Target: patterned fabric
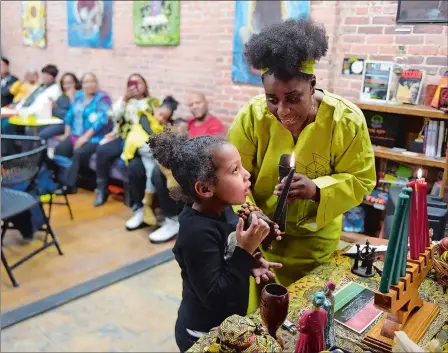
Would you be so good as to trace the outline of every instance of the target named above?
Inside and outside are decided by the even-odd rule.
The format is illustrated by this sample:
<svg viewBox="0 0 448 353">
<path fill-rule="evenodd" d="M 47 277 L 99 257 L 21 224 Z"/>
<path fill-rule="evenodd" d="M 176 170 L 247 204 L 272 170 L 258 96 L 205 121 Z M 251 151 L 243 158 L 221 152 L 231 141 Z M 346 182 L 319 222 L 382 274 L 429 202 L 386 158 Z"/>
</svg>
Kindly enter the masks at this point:
<svg viewBox="0 0 448 353">
<path fill-rule="evenodd" d="M 237 352 L 282 352 L 280 345 L 262 328 L 261 324 L 253 321 L 249 318 L 236 315 L 232 315 L 222 322 L 217 331 L 211 333 L 212 337 L 208 345 L 201 349 L 200 345 L 195 345 L 187 352 L 205 352 L 216 353 L 220 352 L 224 353 Z"/>
<path fill-rule="evenodd" d="M 85 92 L 82 90 L 76 93 L 67 113 L 65 121 L 66 125 L 71 127 L 71 136 L 81 137 L 84 133 L 92 128 L 95 133 L 87 142 L 97 144 L 104 136 L 106 131 L 103 128 L 107 125 L 108 119 L 108 112 L 111 106 L 111 101 L 109 96 L 101 92 L 97 92 L 89 102 L 86 102 Z"/>
<path fill-rule="evenodd" d="M 337 251 L 329 261 L 316 268 L 307 275 L 294 283 L 288 287 L 290 299 L 289 308 L 287 319 L 296 324 L 303 312 L 312 307 L 312 298 L 315 293 L 322 290 L 328 280 L 332 280 L 337 284 L 336 291 L 350 282 L 355 281 L 360 284 L 373 290 L 378 290 L 380 280 L 379 276 L 368 278 L 362 278 L 352 274 L 350 270 L 353 261 L 347 257 L 342 255 L 344 251 Z M 424 336 L 419 343 L 420 347 L 425 347 L 433 337 L 439 333 L 448 320 L 448 297 L 443 292 L 442 286 L 434 281 L 431 275 L 425 279 L 420 287 L 420 294 L 425 301 L 431 302 L 437 304 L 440 308 L 440 313 L 432 323 Z M 351 352 L 362 352 L 362 339 L 379 319 L 374 323 L 360 335 L 335 322 L 336 334 L 336 345 Z M 207 352 L 206 347 L 212 345 L 216 337 L 216 333 L 212 332 L 201 337 L 196 344 L 192 347 L 191 352 Z M 293 352 L 298 335 L 294 335 L 280 328 L 279 333 L 285 341 L 285 352 Z M 259 309 L 247 316 L 255 323 L 261 323 Z"/>
</svg>

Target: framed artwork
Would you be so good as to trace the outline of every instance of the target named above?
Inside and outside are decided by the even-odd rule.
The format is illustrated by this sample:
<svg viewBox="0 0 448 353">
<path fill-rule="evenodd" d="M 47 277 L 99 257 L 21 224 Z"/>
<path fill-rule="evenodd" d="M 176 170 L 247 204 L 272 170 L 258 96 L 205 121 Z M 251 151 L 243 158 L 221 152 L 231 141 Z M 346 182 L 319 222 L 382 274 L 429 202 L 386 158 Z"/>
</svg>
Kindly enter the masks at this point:
<svg viewBox="0 0 448 353">
<path fill-rule="evenodd" d="M 309 13 L 310 5 L 310 1 L 276 1 L 254 0 L 235 0 L 235 17 L 234 22 L 233 47 L 232 80 L 236 82 L 256 84 L 261 85 L 260 71 L 249 67 L 246 62 L 244 55 L 244 46 L 254 34 L 258 33 L 267 26 L 284 21 L 289 18 L 307 18 Z"/>
<path fill-rule="evenodd" d="M 367 61 L 366 59 L 364 69 L 360 96 L 360 100 L 368 102 L 387 102 L 389 99 L 389 94 L 393 72 L 394 63 L 385 61 Z"/>
<path fill-rule="evenodd" d="M 89 47 L 110 49 L 113 45 L 113 17 L 113 1 L 88 0 L 78 0 L 74 1 L 67 1 L 67 19 L 68 23 L 67 27 L 68 41 L 70 47 Z"/>
<path fill-rule="evenodd" d="M 420 1 L 398 0 L 398 6 L 396 22 L 399 23 L 448 23 L 448 3 L 446 0 L 432 1 Z"/>
<path fill-rule="evenodd" d="M 46 1 L 22 1 L 22 33 L 23 41 L 24 45 L 29 46 L 33 46 L 37 48 L 46 48 Z"/>
<path fill-rule="evenodd" d="M 133 6 L 133 16 L 134 38 L 136 44 L 143 46 L 174 46 L 179 45 L 180 39 L 180 1 L 166 0 L 148 0 L 144 1 L 134 1 Z"/>
</svg>

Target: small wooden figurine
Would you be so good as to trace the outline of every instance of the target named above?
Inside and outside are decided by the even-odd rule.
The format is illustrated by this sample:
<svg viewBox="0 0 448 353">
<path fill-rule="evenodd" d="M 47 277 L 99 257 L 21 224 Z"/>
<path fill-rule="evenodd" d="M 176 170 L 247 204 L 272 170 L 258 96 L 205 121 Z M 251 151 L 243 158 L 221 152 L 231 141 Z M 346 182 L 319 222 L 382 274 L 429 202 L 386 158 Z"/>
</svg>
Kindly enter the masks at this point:
<svg viewBox="0 0 448 353">
<path fill-rule="evenodd" d="M 326 349 L 330 349 L 336 345 L 335 337 L 334 316 L 335 300 L 333 292 L 335 291 L 336 287 L 335 283 L 331 281 L 328 281 L 324 289 L 324 294 L 326 298 L 323 307 L 327 312 L 328 319 L 325 328 L 324 337 L 325 335 L 325 343 Z"/>
<path fill-rule="evenodd" d="M 304 313 L 298 321 L 298 330 L 300 335 L 295 347 L 295 353 L 313 353 L 325 351 L 325 347 L 324 332 L 327 321 L 327 312 L 321 308 L 326 298 L 322 292 L 319 292 L 313 295 L 313 308 L 306 311 Z"/>
<path fill-rule="evenodd" d="M 374 264 L 376 253 L 375 255 L 376 248 L 371 247 L 369 242 L 367 239 L 366 246 L 360 251 L 360 245 L 356 244 L 357 249 L 357 253 L 355 258 L 354 263 L 351 269 L 351 272 L 361 277 L 372 277 L 376 274 L 373 268 L 373 262 Z M 361 259 L 361 266 L 358 264 Z"/>
<path fill-rule="evenodd" d="M 256 206 L 252 205 L 251 202 L 247 201 L 240 208 L 237 213 L 239 217 L 245 221 L 245 228 L 249 228 L 252 218 L 253 212 L 258 218 L 263 220 L 269 225 L 271 230 L 269 235 L 265 238 L 261 244 L 263 249 L 265 250 L 269 249 L 270 245 L 271 245 L 272 241 L 276 239 L 277 235 L 276 231 L 274 227 L 275 223 L 271 220 L 263 213 L 261 209 Z"/>
</svg>

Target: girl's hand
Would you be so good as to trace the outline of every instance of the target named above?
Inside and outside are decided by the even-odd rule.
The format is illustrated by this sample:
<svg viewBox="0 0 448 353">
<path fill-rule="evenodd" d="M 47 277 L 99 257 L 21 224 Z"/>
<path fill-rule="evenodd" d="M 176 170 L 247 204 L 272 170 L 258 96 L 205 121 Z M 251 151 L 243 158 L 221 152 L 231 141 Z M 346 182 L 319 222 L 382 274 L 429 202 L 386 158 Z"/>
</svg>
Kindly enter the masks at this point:
<svg viewBox="0 0 448 353">
<path fill-rule="evenodd" d="M 298 199 L 307 199 L 311 200 L 318 201 L 320 197 L 320 193 L 315 183 L 306 176 L 305 175 L 296 173 L 294 174 L 290 189 L 288 195 L 287 200 L 292 201 Z M 287 178 L 284 178 L 280 184 L 276 185 L 274 192 L 275 195 L 280 196 L 283 190 Z"/>
<path fill-rule="evenodd" d="M 253 213 L 251 223 L 247 231 L 244 231 L 244 222 L 242 218 L 239 219 L 236 229 L 236 234 L 237 246 L 245 250 L 250 254 L 253 254 L 260 244 L 269 233 L 270 229 L 269 225 L 264 221 L 260 219 Z"/>
<path fill-rule="evenodd" d="M 264 258 L 262 253 L 260 252 L 254 255 L 254 258 L 256 261 L 255 267 L 250 271 L 254 277 L 257 284 L 261 284 L 261 281 L 267 282 L 273 278 L 274 280 L 275 274 L 269 269 L 282 268 L 282 263 L 269 262 Z"/>
<path fill-rule="evenodd" d="M 127 102 L 132 98 L 138 95 L 138 92 L 135 86 L 132 86 L 128 87 L 123 97 L 123 101 L 126 103 Z"/>
</svg>

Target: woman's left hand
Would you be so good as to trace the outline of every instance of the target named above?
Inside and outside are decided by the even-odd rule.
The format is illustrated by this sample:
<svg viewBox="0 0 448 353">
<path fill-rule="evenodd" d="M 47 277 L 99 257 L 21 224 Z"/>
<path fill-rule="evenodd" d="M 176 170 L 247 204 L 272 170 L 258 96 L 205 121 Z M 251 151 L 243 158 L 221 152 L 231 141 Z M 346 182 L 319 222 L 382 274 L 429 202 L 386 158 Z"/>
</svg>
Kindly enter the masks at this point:
<svg viewBox="0 0 448 353">
<path fill-rule="evenodd" d="M 86 142 L 87 144 L 88 138 L 84 135 L 80 137 L 76 140 L 76 141 L 74 145 L 74 150 L 76 150 L 83 146 Z"/>
<path fill-rule="evenodd" d="M 264 257 L 260 251 L 253 256 L 255 260 L 255 267 L 250 271 L 254 277 L 257 284 L 261 284 L 261 281 L 267 282 L 275 277 L 275 274 L 269 269 L 282 268 L 282 263 L 268 262 Z"/>
<path fill-rule="evenodd" d="M 320 196 L 320 192 L 315 183 L 306 176 L 305 175 L 296 173 L 293 178 L 288 195 L 287 200 L 290 201 L 298 199 L 308 199 L 318 201 Z M 280 184 L 276 185 L 274 192 L 275 195 L 280 196 L 283 190 L 287 178 L 284 178 Z"/>
</svg>

